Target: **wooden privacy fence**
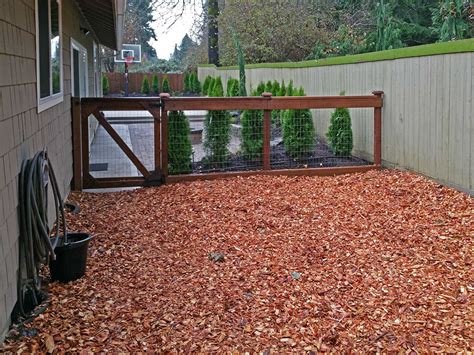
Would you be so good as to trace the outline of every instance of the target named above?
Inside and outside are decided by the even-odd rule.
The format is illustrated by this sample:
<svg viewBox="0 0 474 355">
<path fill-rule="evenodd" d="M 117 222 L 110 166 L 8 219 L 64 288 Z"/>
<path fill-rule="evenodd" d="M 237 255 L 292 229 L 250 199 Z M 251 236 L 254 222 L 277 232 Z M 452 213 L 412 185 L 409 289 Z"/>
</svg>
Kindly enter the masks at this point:
<svg viewBox="0 0 474 355">
<path fill-rule="evenodd" d="M 124 73 L 115 72 L 111 73 L 103 73 L 108 78 L 109 82 L 109 88 L 110 94 L 119 94 L 125 91 L 125 78 Z M 181 73 L 171 73 L 167 74 L 161 73 L 156 73 L 158 77 L 160 88 L 161 90 L 162 80 L 165 75 L 169 78 L 170 87 L 173 92 L 182 92 L 184 89 L 184 75 Z M 143 80 L 144 76 L 147 76 L 150 84 L 150 90 L 152 90 L 151 83 L 152 85 L 152 78 L 155 73 L 133 73 L 129 73 L 129 93 L 140 93 Z"/>
<path fill-rule="evenodd" d="M 261 174 L 280 175 L 333 175 L 366 171 L 381 168 L 381 135 L 383 92 L 375 91 L 373 95 L 357 96 L 317 96 L 295 97 L 272 97 L 268 92 L 259 97 L 214 98 L 210 97 L 190 98 L 172 97 L 163 93 L 160 98 L 73 98 L 74 189 L 79 190 L 86 188 L 100 188 L 155 185 L 165 183 Z M 313 153 L 300 159 L 300 165 L 291 164 L 286 168 L 281 168 L 278 149 L 283 145 L 275 140 L 277 126 L 272 122 L 272 112 L 283 110 L 330 109 L 334 108 L 373 108 L 372 122 L 373 142 L 373 161 L 357 160 L 357 164 L 353 164 L 354 160 L 343 160 L 335 156 L 336 164 L 327 164 L 328 157 L 323 155 L 324 160 L 317 160 L 318 164 L 311 165 L 315 158 Z M 238 151 L 222 165 L 213 165 L 211 170 L 202 170 L 202 166 L 209 166 L 209 158 L 205 157 L 194 160 L 194 156 L 199 153 L 200 145 L 193 146 L 193 162 L 188 164 L 189 170 L 182 174 L 170 174 L 169 137 L 172 127 L 176 126 L 170 112 L 182 111 L 187 113 L 191 124 L 190 135 L 201 131 L 198 125 L 202 123 L 203 117 L 193 113 L 220 112 L 233 112 L 237 110 L 255 110 L 263 113 L 260 132 L 262 139 L 252 165 L 235 165 L 233 161 L 242 154 Z M 90 140 L 90 120 L 97 120 L 98 126 L 92 142 Z M 315 142 L 315 152 L 324 151 L 324 146 Z M 288 161 L 292 163 L 299 159 L 291 157 Z M 173 135 L 173 144 L 176 144 L 176 135 Z M 237 169 L 228 169 L 229 166 L 237 166 Z M 209 133 L 204 129 L 204 136 Z M 183 143 L 188 140 L 183 136 Z M 238 147 L 243 144 L 239 140 Z M 99 166 L 103 170 L 95 170 Z M 345 162 L 351 163 L 345 166 Z"/>
</svg>

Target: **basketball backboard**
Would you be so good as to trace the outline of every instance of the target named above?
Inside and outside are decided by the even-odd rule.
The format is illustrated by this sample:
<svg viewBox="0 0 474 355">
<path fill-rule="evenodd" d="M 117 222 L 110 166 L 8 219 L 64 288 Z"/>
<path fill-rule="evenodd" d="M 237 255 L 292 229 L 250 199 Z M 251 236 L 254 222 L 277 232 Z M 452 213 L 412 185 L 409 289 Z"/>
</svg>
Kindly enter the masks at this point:
<svg viewBox="0 0 474 355">
<path fill-rule="evenodd" d="M 115 58 L 115 62 L 121 62 L 125 63 L 126 62 L 126 58 L 130 56 L 134 58 L 132 62 L 136 63 L 140 63 L 141 61 L 141 45 L 133 44 L 122 44 L 122 48 L 118 51 L 114 51 Z"/>
</svg>

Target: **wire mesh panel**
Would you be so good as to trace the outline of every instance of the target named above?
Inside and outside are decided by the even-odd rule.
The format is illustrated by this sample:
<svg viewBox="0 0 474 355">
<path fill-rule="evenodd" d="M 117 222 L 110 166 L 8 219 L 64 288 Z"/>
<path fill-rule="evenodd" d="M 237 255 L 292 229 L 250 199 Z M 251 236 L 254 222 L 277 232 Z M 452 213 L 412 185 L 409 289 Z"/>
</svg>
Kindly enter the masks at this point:
<svg viewBox="0 0 474 355">
<path fill-rule="evenodd" d="M 193 173 L 226 172 L 262 169 L 263 121 L 262 111 L 210 110 L 208 111 L 168 111 L 168 167 L 170 175 Z"/>
<path fill-rule="evenodd" d="M 271 168 L 276 169 L 307 168 L 321 168 L 365 165 L 369 162 L 354 155 L 353 148 L 354 134 L 348 109 L 338 109 L 333 112 L 327 130 L 319 131 L 322 127 L 317 127 L 317 121 L 310 110 L 290 109 L 292 110 L 273 110 L 272 115 L 270 150 Z M 316 115 L 320 114 L 315 109 Z"/>
<path fill-rule="evenodd" d="M 93 114 L 89 120 L 93 123 L 89 125 L 90 169 L 91 175 L 96 178 L 123 177 L 135 177 L 143 175 L 127 155 L 124 150 L 113 138 L 104 125 L 100 124 Z M 147 111 L 141 110 L 139 111 L 106 111 L 102 112 L 103 116 L 112 129 L 144 166 L 151 172 L 154 168 L 154 143 L 153 116 Z"/>
</svg>

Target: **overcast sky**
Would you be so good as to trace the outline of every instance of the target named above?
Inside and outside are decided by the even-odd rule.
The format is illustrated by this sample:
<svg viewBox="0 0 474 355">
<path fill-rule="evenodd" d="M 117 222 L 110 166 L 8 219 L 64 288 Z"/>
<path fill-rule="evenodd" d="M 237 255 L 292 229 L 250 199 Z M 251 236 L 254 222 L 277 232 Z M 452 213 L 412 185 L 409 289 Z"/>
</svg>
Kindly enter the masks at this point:
<svg viewBox="0 0 474 355">
<path fill-rule="evenodd" d="M 191 36 L 191 32 L 193 24 L 194 13 L 195 9 L 188 7 L 184 13 L 172 27 L 168 29 L 169 24 L 164 24 L 160 17 L 156 12 L 154 15 L 155 20 L 154 27 L 157 38 L 157 41 L 153 40 L 150 43 L 156 50 L 158 58 L 165 59 L 169 59 L 171 54 L 173 53 L 175 44 L 179 45 L 186 32 Z"/>
</svg>

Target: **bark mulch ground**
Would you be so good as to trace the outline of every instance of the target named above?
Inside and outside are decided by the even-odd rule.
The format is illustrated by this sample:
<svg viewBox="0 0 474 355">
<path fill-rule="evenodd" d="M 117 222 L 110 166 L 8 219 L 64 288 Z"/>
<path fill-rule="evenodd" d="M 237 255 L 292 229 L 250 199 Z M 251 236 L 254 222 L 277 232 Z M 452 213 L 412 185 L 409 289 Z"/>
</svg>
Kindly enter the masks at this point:
<svg viewBox="0 0 474 355">
<path fill-rule="evenodd" d="M 250 351 L 268 352 L 357 350 L 366 351 L 411 349 L 422 352 L 474 350 L 474 275 L 473 271 L 474 229 L 474 204 L 472 198 L 411 173 L 386 170 L 338 177 L 255 177 L 172 185 L 126 192 L 103 194 L 76 194 L 71 197 L 83 208 L 79 215 L 71 217 L 71 228 L 92 233 L 88 271 L 84 278 L 66 285 L 55 283 L 50 284 L 51 307 L 26 326 L 30 335 L 6 341 L 4 351 L 77 351 L 81 350 L 140 351 L 146 350 L 195 352 Z"/>
</svg>

